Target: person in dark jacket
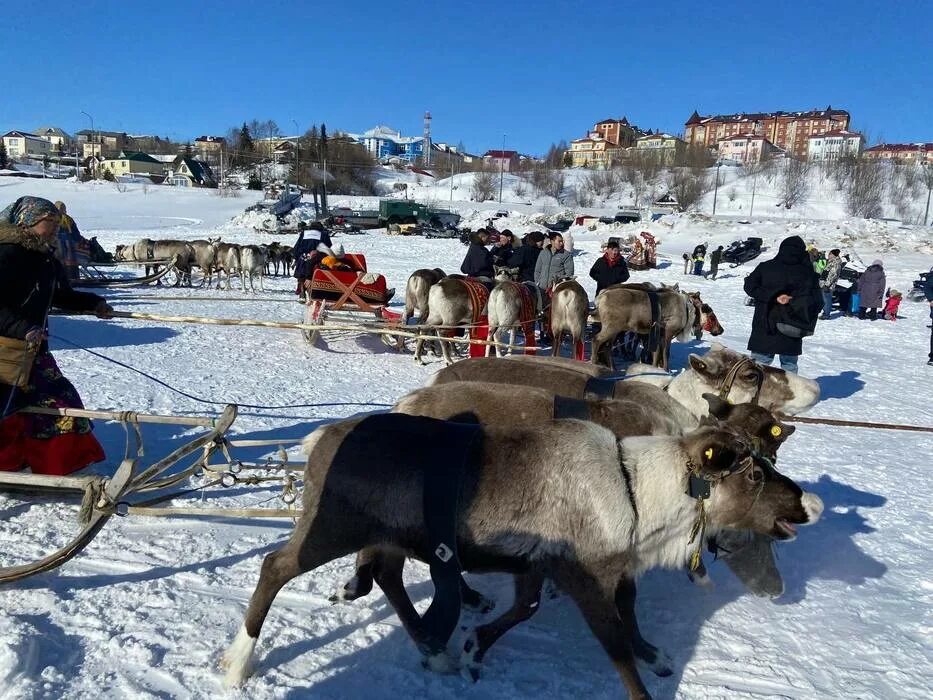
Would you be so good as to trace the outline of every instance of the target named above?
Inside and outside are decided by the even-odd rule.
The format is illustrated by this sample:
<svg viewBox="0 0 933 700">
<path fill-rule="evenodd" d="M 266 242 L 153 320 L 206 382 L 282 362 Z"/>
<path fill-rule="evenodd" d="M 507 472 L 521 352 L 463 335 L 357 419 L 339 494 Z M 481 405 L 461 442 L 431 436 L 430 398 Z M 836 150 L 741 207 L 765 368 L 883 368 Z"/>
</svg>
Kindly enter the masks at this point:
<svg viewBox="0 0 933 700">
<path fill-rule="evenodd" d="M 872 321 L 877 319 L 877 310 L 884 306 L 884 295 L 886 287 L 886 277 L 881 260 L 874 260 L 870 266 L 860 276 L 857 285 L 860 297 L 859 306 L 859 318 L 864 319 L 868 316 Z"/>
<path fill-rule="evenodd" d="M 485 247 L 488 242 L 488 234 L 485 229 L 480 229 L 470 237 L 470 243 L 460 269 L 467 277 L 494 279 L 493 257 L 489 250 Z"/>
<path fill-rule="evenodd" d="M 332 242 L 329 233 L 320 222 L 312 222 L 309 226 L 302 222 L 298 224 L 299 236 L 293 247 L 293 253 L 295 264 L 293 276 L 297 279 L 296 292 L 303 301 L 305 292 L 306 281 L 312 277 L 314 269 L 320 262 L 332 249 Z"/>
<path fill-rule="evenodd" d="M 930 345 L 930 350 L 928 358 L 928 365 L 933 367 L 933 270 L 924 279 L 924 286 L 923 288 L 925 297 L 930 307 L 931 328 Z"/>
<path fill-rule="evenodd" d="M 630 277 L 626 261 L 621 257 L 619 245 L 615 240 L 608 242 L 603 255 L 593 265 L 589 273 L 590 277 L 597 282 L 597 295 L 604 289 L 609 286 L 626 282 Z"/>
<path fill-rule="evenodd" d="M 783 240 L 774 259 L 760 263 L 745 279 L 744 290 L 756 302 L 748 349 L 756 361 L 766 365 L 771 364 L 775 354 L 779 355 L 782 369 L 797 373 L 798 358 L 802 353 L 802 337 L 813 332 L 822 303 L 818 276 L 814 270 L 803 239 L 796 235 Z"/>
<path fill-rule="evenodd" d="M 51 201 L 35 197 L 21 197 L 0 213 L 0 358 L 5 369 L 0 389 L 0 470 L 15 471 L 28 466 L 36 473 L 64 475 L 104 459 L 103 449 L 91 433 L 91 425 L 88 419 L 17 413 L 24 406 L 84 408 L 73 386 L 60 372 L 49 350 L 47 340 L 47 320 L 50 306 L 72 311 L 92 311 L 107 319 L 113 311 L 103 298 L 94 294 L 74 291 L 69 284 L 65 270 L 54 254 L 54 247 L 61 220 L 60 213 Z"/>
<path fill-rule="evenodd" d="M 524 282 L 533 282 L 535 267 L 537 259 L 541 252 L 545 239 L 545 235 L 537 231 L 528 233 L 523 239 L 522 245 L 514 251 L 510 259 L 510 266 L 519 268 L 519 281 Z"/>
<path fill-rule="evenodd" d="M 715 281 L 718 274 L 718 268 L 722 258 L 724 247 L 720 245 L 710 253 L 710 266 L 709 270 L 706 274 L 707 279 L 711 277 Z"/>
<path fill-rule="evenodd" d="M 510 230 L 506 229 L 500 233 L 497 241 L 493 246 L 490 252 L 493 258 L 493 262 L 495 266 L 504 267 L 515 267 L 510 261 L 514 255 L 515 250 L 513 246 L 514 240 L 514 235 Z"/>
</svg>

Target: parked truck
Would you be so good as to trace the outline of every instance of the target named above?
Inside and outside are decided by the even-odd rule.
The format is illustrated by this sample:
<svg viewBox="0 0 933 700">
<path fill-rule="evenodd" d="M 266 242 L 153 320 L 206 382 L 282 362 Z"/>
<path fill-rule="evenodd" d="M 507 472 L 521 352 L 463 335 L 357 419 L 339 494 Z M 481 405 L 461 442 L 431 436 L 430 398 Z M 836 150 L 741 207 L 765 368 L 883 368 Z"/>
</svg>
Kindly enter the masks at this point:
<svg viewBox="0 0 933 700">
<path fill-rule="evenodd" d="M 460 215 L 449 210 L 432 208 L 427 205 L 408 200 L 383 199 L 379 204 L 379 223 L 383 226 L 395 224 L 412 224 L 417 223 L 429 225 L 436 228 L 444 228 L 448 226 L 456 226 L 460 220 Z"/>
</svg>

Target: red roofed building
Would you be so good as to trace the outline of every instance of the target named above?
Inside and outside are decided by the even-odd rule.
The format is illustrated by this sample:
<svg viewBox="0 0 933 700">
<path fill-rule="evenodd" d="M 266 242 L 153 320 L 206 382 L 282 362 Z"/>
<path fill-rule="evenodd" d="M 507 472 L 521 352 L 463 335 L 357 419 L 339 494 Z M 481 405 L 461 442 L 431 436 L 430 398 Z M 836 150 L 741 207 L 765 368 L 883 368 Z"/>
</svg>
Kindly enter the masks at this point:
<svg viewBox="0 0 933 700">
<path fill-rule="evenodd" d="M 501 168 L 504 172 L 511 172 L 517 168 L 519 161 L 519 156 L 517 152 L 512 150 L 489 150 L 482 156 L 484 164 L 491 166 L 498 171 Z"/>
<path fill-rule="evenodd" d="M 763 136 L 747 133 L 728 137 L 719 141 L 717 145 L 720 159 L 730 160 L 745 163 L 757 163 L 763 158 L 767 158 L 777 150 L 771 142 Z"/>
<path fill-rule="evenodd" d="M 597 134 L 611 144 L 623 148 L 627 148 L 633 146 L 637 138 L 646 135 L 639 128 L 629 123 L 625 116 L 621 119 L 606 119 L 595 124 L 593 130 Z"/>
<path fill-rule="evenodd" d="M 907 163 L 933 163 L 933 143 L 916 143 L 914 144 L 880 144 L 864 150 L 863 155 L 866 158 L 885 160 Z"/>
<path fill-rule="evenodd" d="M 701 116 L 695 111 L 685 124 L 684 138 L 687 143 L 713 147 L 724 139 L 743 134 L 761 135 L 774 145 L 787 151 L 789 155 L 802 159 L 808 156 L 808 140 L 811 135 L 848 128 L 850 121 L 849 112 L 828 107 L 824 110 L 815 110 L 804 112 L 744 113 L 729 115 Z"/>
</svg>

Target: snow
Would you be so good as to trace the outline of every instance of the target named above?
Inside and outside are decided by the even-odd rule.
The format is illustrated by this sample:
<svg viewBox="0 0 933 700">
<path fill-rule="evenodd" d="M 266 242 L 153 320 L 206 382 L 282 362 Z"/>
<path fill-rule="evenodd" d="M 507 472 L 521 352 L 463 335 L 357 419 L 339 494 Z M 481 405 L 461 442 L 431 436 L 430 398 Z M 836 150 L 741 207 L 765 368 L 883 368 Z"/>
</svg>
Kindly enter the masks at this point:
<svg viewBox="0 0 933 700">
<path fill-rule="evenodd" d="M 933 516 L 929 507 L 931 434 L 800 425 L 780 454 L 780 467 L 826 504 L 822 520 L 777 549 L 787 591 L 774 601 L 750 597 L 720 563 L 711 564 L 712 591 L 695 588 L 681 572 L 652 571 L 639 584 L 638 609 L 642 631 L 673 658 L 674 676 L 658 679 L 643 669 L 643 677 L 655 698 L 916 698 L 933 696 L 933 618 Z M 290 521 L 133 517 L 113 518 L 83 552 L 57 570 L 2 587 L 0 615 L 0 696 L 7 698 L 169 697 L 208 698 L 223 693 L 218 660 L 238 632 L 264 556 L 288 538 Z M 255 675 L 229 697 L 456 698 L 619 697 L 622 684 L 568 598 L 546 599 L 538 616 L 507 634 L 487 656 L 479 683 L 423 671 L 417 652 L 381 594 L 334 606 L 327 599 L 353 571 L 351 558 L 334 561 L 288 584 L 276 599 L 257 646 Z M 272 406 L 347 401 L 391 403 L 426 380 L 440 365 L 420 366 L 369 337 L 327 335 L 327 349 L 308 346 L 295 331 L 54 317 L 51 323 L 55 356 L 90 408 L 190 415 L 212 414 L 221 407 L 201 404 L 66 344 L 65 339 L 126 363 L 193 395 L 216 401 Z M 742 351 L 752 322 L 740 285 L 750 267 L 722 268 L 718 281 L 683 276 L 680 255 L 700 242 L 723 244 L 752 235 L 763 237 L 769 257 L 783 237 L 796 233 L 824 248 L 838 245 L 863 260 L 884 259 L 889 284 L 905 291 L 918 272 L 933 265 L 930 229 L 890 222 L 843 219 L 837 204 L 810 204 L 807 215 L 768 211 L 742 224 L 742 213 L 673 215 L 652 223 L 572 228 L 578 277 L 592 296 L 595 284 L 585 275 L 607 237 L 649 230 L 660 239 L 661 269 L 632 275 L 701 291 L 726 329 L 720 341 Z M 898 322 L 833 318 L 805 340 L 800 372 L 819 381 L 824 396 L 811 415 L 932 426 L 927 305 L 904 301 Z M 0 204 L 27 193 L 65 201 L 85 235 L 96 235 L 106 248 L 143 237 L 202 238 L 218 235 L 235 242 L 265 240 L 241 213 L 260 193 L 223 198 L 212 192 L 161 187 L 12 179 L 0 182 Z M 266 294 L 149 288 L 110 290 L 107 297 L 117 309 L 216 317 L 300 320 L 290 278 L 266 279 Z M 59 546 L 77 531 L 77 502 L 36 495 L 0 494 L 0 563 L 30 562 Z M 411 270 L 422 267 L 458 268 L 465 248 L 455 240 L 390 237 L 376 231 L 344 240 L 401 291 Z M 331 407 L 242 410 L 230 434 L 239 438 L 301 439 L 322 422 L 371 408 Z M 565 207 L 552 201 L 472 204 L 460 196 L 451 204 L 469 220 L 482 221 L 500 207 L 511 213 L 495 225 L 521 232 L 534 229 L 542 212 L 554 217 Z M 241 485 L 179 497 L 172 504 L 209 507 L 279 506 L 276 489 Z M 169 453 L 198 432 L 171 426 L 145 426 L 147 462 Z M 109 455 L 100 471 L 111 474 L 123 453 L 123 429 L 99 420 L 95 429 Z M 468 576 L 469 581 L 504 610 L 512 598 L 508 576 Z M 429 604 L 431 587 L 425 566 L 409 563 L 405 580 L 419 610 Z M 707 342 L 673 346 L 674 367 Z M 331 204 L 372 207 L 373 199 L 333 197 Z M 241 458 L 258 459 L 275 448 L 237 449 Z M 453 651 L 468 633 L 461 630 L 453 637 Z M 481 618 L 471 614 L 460 621 L 467 628 Z"/>
</svg>

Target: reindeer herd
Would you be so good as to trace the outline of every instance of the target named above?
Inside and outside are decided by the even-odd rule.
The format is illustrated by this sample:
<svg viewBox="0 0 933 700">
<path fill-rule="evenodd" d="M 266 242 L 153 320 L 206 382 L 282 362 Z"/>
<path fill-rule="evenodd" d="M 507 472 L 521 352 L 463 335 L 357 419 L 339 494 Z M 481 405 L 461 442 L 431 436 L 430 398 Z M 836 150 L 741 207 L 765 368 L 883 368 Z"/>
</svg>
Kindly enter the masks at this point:
<svg viewBox="0 0 933 700">
<path fill-rule="evenodd" d="M 264 292 L 263 280 L 266 275 L 289 275 L 294 264 L 294 256 L 291 247 L 275 242 L 259 245 L 243 245 L 223 242 L 219 238 L 188 240 L 162 240 L 142 239 L 131 245 L 117 245 L 114 258 L 118 261 L 132 261 L 145 263 L 145 275 L 157 272 L 161 263 L 155 261 L 174 261 L 179 274 L 179 284 L 192 286 L 192 270 L 197 267 L 203 275 L 201 286 L 211 288 L 216 277 L 216 288 L 232 289 L 232 280 L 238 278 L 243 290 L 255 291 L 255 282 L 258 278 L 259 290 Z"/>
<path fill-rule="evenodd" d="M 318 428 L 304 441 L 307 458 L 302 514 L 288 543 L 266 557 L 242 626 L 222 660 L 228 687 L 245 682 L 261 627 L 278 591 L 293 578 L 348 554 L 357 553 L 355 576 L 334 596 L 339 602 L 361 598 L 378 584 L 420 652 L 426 668 L 441 672 L 460 670 L 476 681 L 485 655 L 501 636 L 539 611 L 543 583 L 549 579 L 578 606 L 585 621 L 610 658 L 632 699 L 650 697 L 635 665 L 639 660 L 660 677 L 672 674 L 670 657 L 642 637 L 635 614 L 636 579 L 652 568 L 691 569 L 696 581 L 707 582 L 700 552 L 715 538 L 766 543 L 761 547 L 736 548 L 734 572 L 758 594 L 746 572 L 775 566 L 770 542 L 794 540 L 798 526 L 818 521 L 824 504 L 774 468 L 779 448 L 794 431 L 779 416 L 808 410 L 820 398 L 817 382 L 762 365 L 717 344 L 704 356 L 692 355 L 684 372 L 658 385 L 656 374 L 639 369 L 623 378 L 591 364 L 560 358 L 525 356 L 472 359 L 441 369 L 426 386 L 403 397 L 389 414 L 350 418 Z M 506 572 L 514 575 L 515 599 L 505 613 L 472 629 L 458 653 L 447 649 L 463 608 L 488 613 L 495 606 L 463 580 L 462 572 Z M 428 563 L 436 592 L 425 614 L 416 611 L 403 583 L 402 571 L 408 556 Z"/>
<path fill-rule="evenodd" d="M 560 280 L 552 289 L 550 301 L 534 283 L 517 283 L 517 268 L 496 267 L 495 285 L 489 294 L 486 312 L 488 319 L 488 338 L 497 344 L 487 346 L 486 355 L 506 356 L 515 345 L 517 330 L 525 323 L 523 294 L 531 294 L 534 300 L 534 318 L 543 318 L 546 310 L 551 334 L 553 338 L 552 356 L 560 355 L 563 338 L 569 338 L 572 348 L 583 342 L 591 315 L 599 322 L 599 330 L 593 336 L 591 361 L 612 365 L 611 342 L 628 332 L 642 338 L 646 347 L 653 335 L 652 364 L 668 370 L 670 348 L 673 338 L 685 343 L 692 336 L 699 341 L 705 331 L 716 337 L 724 331 L 711 307 L 702 300 L 698 292 L 682 292 L 677 285 L 657 287 L 650 283 L 619 284 L 607 288 L 596 297 L 595 311 L 590 311 L 587 292 L 575 279 Z M 460 275 L 446 275 L 441 269 L 417 269 L 410 277 L 406 286 L 404 319 L 406 323 L 418 311 L 417 324 L 435 328 L 438 338 L 453 327 L 467 325 L 485 311 L 473 308 L 477 298 L 469 292 L 467 279 Z M 425 338 L 419 338 L 415 350 L 415 361 L 422 363 Z M 445 363 L 451 364 L 452 358 L 448 343 L 440 343 Z M 509 348 L 501 349 L 506 332 L 510 332 Z"/>
</svg>

